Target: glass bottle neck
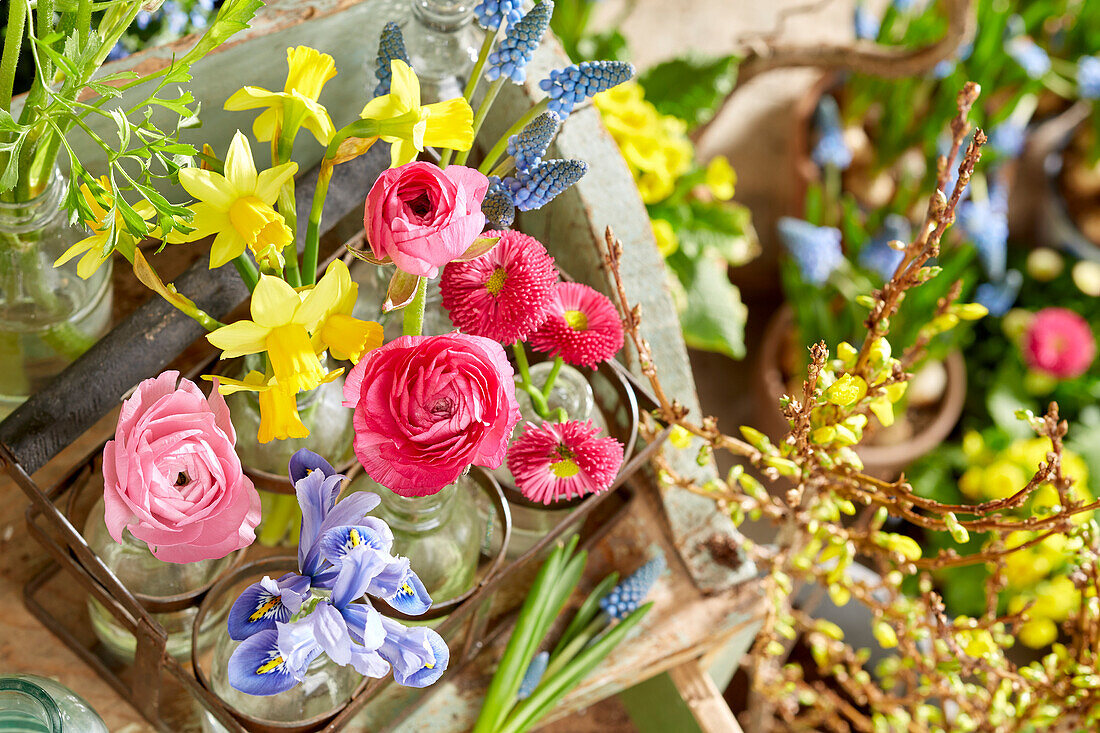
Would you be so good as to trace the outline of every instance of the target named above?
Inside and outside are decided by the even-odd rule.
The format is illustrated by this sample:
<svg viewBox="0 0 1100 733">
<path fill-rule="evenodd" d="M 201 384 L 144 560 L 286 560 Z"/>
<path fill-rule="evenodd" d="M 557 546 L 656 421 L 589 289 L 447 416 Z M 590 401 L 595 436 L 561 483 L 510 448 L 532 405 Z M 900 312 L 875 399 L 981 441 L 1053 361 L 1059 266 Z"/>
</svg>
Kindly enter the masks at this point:
<svg viewBox="0 0 1100 733">
<path fill-rule="evenodd" d="M 25 679 L 13 678 L 2 678 L 0 682 L 0 729 L 7 729 L 9 720 L 14 729 L 47 733 L 63 733 L 61 717 L 61 712 L 53 698 L 41 687 Z"/>
<path fill-rule="evenodd" d="M 387 489 L 379 492 L 386 515 L 386 519 L 392 529 L 409 532 L 425 532 L 442 526 L 449 518 L 453 509 L 453 501 L 457 494 L 458 482 L 445 487 L 435 494 L 421 497 L 405 497 Z"/>
<path fill-rule="evenodd" d="M 473 17 L 473 3 L 463 0 L 412 0 L 412 16 L 420 23 L 431 30 L 441 33 L 448 33 L 453 32 L 470 23 Z"/>
<path fill-rule="evenodd" d="M 25 201 L 0 201 L 0 231 L 11 233 L 24 233 L 43 229 L 56 217 L 61 213 L 61 201 L 65 186 L 60 171 L 55 168 L 44 189 L 35 196 Z"/>
</svg>

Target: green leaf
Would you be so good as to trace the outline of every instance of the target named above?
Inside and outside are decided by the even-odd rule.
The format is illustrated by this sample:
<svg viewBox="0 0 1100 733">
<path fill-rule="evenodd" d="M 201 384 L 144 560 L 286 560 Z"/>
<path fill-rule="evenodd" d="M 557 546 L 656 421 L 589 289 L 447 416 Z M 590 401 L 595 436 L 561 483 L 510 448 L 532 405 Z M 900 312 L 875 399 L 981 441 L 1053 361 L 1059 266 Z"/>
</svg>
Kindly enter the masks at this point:
<svg viewBox="0 0 1100 733">
<path fill-rule="evenodd" d="M 694 260 L 678 252 L 667 260 L 683 287 L 686 295 L 686 303 L 680 314 L 680 319 L 685 341 L 690 347 L 724 354 L 735 360 L 745 356 L 744 327 L 748 310 L 741 301 L 739 290 L 729 281 L 726 261 L 712 254 L 706 254 Z"/>
<path fill-rule="evenodd" d="M 706 254 L 710 249 L 734 266 L 745 264 L 759 254 L 760 247 L 751 223 L 751 214 L 747 208 L 741 205 L 714 201 L 708 202 L 693 200 L 690 205 L 690 217 L 677 231 L 677 236 L 689 252 Z"/>
<path fill-rule="evenodd" d="M 645 97 L 663 114 L 672 115 L 685 121 L 690 127 L 694 127 L 710 119 L 732 89 L 736 80 L 739 58 L 730 55 L 717 58 L 703 59 L 678 58 L 654 66 L 639 77 L 638 81 L 645 90 Z"/>
<path fill-rule="evenodd" d="M 196 61 L 240 31 L 248 27 L 256 12 L 263 4 L 262 0 L 228 0 L 223 5 L 207 30 L 195 45 L 181 58 L 174 64 L 169 76 L 173 81 L 182 81 L 181 76 L 189 77 L 188 69 Z"/>
<path fill-rule="evenodd" d="M 1009 379 L 1007 374 L 1002 373 L 997 380 L 990 388 L 986 396 L 986 405 L 994 424 L 1014 438 L 1025 438 L 1030 436 L 1032 432 L 1027 423 L 1016 419 L 1016 411 L 1023 409 L 1029 409 L 1033 407 L 1033 402 L 1023 389 L 1022 380 L 1016 381 Z"/>
<path fill-rule="evenodd" d="M 603 33 L 589 35 L 581 38 L 577 45 L 578 54 L 584 59 L 629 60 L 629 45 L 627 40 L 616 28 Z"/>
</svg>

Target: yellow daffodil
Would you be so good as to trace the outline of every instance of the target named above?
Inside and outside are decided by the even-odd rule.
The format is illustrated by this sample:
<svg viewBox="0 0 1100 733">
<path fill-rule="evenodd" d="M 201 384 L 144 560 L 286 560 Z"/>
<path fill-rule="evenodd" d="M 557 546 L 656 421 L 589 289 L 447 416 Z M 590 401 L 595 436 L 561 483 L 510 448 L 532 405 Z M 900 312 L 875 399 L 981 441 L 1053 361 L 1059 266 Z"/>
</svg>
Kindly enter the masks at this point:
<svg viewBox="0 0 1100 733">
<path fill-rule="evenodd" d="M 670 222 L 664 219 L 652 219 L 651 224 L 659 251 L 663 257 L 667 257 L 679 249 L 679 242 L 675 230 Z"/>
<path fill-rule="evenodd" d="M 281 133 L 285 125 L 295 131 L 300 125 L 308 129 L 321 144 L 327 145 L 335 133 L 335 128 L 325 107 L 317 101 L 325 83 L 337 74 L 333 57 L 306 46 L 287 48 L 288 75 L 282 92 L 273 92 L 259 87 L 245 86 L 233 94 L 223 106 L 228 110 L 265 109 L 254 121 L 253 132 L 258 141 L 270 141 Z"/>
<path fill-rule="evenodd" d="M 293 235 L 280 214 L 274 210 L 273 205 L 284 182 L 297 171 L 297 164 L 291 162 L 257 173 L 248 140 L 237 130 L 226 157 L 223 175 L 198 168 L 182 168 L 179 173 L 180 183 L 188 193 L 199 200 L 190 207 L 194 215 L 190 225 L 196 228 L 190 233 L 169 235 L 169 242 L 193 241 L 217 233 L 211 249 L 210 267 L 215 268 L 225 264 L 250 249 L 258 262 L 265 262 L 276 268 L 282 266 L 281 250 L 293 242 Z"/>
<path fill-rule="evenodd" d="M 331 306 L 331 288 L 313 288 L 301 295 L 281 278 L 262 274 L 249 302 L 252 320 L 240 320 L 213 331 L 207 337 L 210 343 L 223 351 L 222 358 L 230 358 L 266 351 L 277 382 L 294 393 L 317 387 L 326 375 L 309 337 Z"/>
<path fill-rule="evenodd" d="M 722 201 L 727 201 L 733 198 L 735 190 L 736 174 L 725 155 L 715 155 L 708 164 L 705 173 L 705 183 L 715 198 Z"/>
<path fill-rule="evenodd" d="M 327 348 L 334 358 L 357 363 L 363 354 L 380 346 L 383 339 L 381 324 L 356 318 L 351 315 L 356 302 L 358 286 L 352 279 L 346 265 L 341 260 L 334 260 L 314 289 L 334 289 L 336 294 L 325 298 L 331 298 L 329 307 L 320 320 L 319 325 L 313 335 L 314 348 L 319 353 Z"/>
<path fill-rule="evenodd" d="M 420 87 L 418 78 L 408 64 L 398 58 L 391 61 L 392 78 L 390 94 L 379 96 L 363 107 L 360 117 L 384 123 L 392 119 L 394 124 L 383 127 L 381 139 L 391 144 L 391 168 L 411 162 L 426 145 L 462 151 L 469 150 L 473 142 L 472 111 L 465 99 L 459 98 L 422 106 L 420 102 Z"/>
<path fill-rule="evenodd" d="M 86 184 L 81 184 L 80 191 L 94 218 L 83 220 L 84 225 L 92 232 L 91 236 L 81 240 L 70 247 L 53 263 L 55 267 L 62 265 L 79 255 L 84 254 L 77 266 L 77 274 L 84 279 L 91 277 L 110 257 L 111 251 L 103 252 L 110 235 L 109 211 L 97 201 Z M 114 227 L 119 233 L 116 247 L 121 248 L 129 248 L 131 255 L 134 247 L 133 239 L 127 231 L 121 213 L 114 211 Z M 147 201 L 143 200 L 131 207 L 146 222 L 155 216 L 155 208 Z M 105 175 L 98 180 L 105 192 L 107 207 L 112 206 L 114 196 L 108 179 Z"/>
<path fill-rule="evenodd" d="M 261 444 L 272 441 L 308 437 L 309 431 L 302 421 L 298 412 L 295 392 L 279 384 L 274 377 L 266 378 L 263 373 L 254 370 L 248 373 L 242 381 L 219 376 L 219 392 L 225 396 L 242 390 L 256 392 L 260 411 L 260 421 L 257 438 Z M 342 368 L 327 373 L 322 381 L 326 382 L 334 379 L 342 373 Z"/>
</svg>

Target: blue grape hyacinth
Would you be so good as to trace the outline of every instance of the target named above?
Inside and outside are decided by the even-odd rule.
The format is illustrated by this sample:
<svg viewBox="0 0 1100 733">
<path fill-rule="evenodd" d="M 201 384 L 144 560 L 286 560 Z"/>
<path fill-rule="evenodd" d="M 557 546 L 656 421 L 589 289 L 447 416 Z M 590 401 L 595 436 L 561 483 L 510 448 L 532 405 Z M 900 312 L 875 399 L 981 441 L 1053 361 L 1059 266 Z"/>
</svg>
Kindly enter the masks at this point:
<svg viewBox="0 0 1100 733">
<path fill-rule="evenodd" d="M 864 267 L 878 274 L 884 281 L 889 280 L 904 257 L 904 253 L 891 247 L 888 242 L 895 241 L 908 242 L 911 237 L 912 231 L 911 224 L 907 218 L 899 214 L 888 214 L 884 221 L 882 229 L 869 241 L 859 253 L 859 263 Z"/>
<path fill-rule="evenodd" d="M 488 55 L 485 73 L 488 79 L 495 80 L 503 76 L 520 85 L 526 80 L 526 68 L 548 27 L 554 6 L 552 0 L 544 0 L 530 11 L 518 22 L 508 30 L 493 52 Z"/>
<path fill-rule="evenodd" d="M 535 210 L 543 207 L 582 178 L 589 169 L 586 162 L 578 160 L 549 160 L 539 164 L 529 171 L 520 172 L 517 176 L 504 179 L 502 184 L 507 187 L 513 203 L 518 210 L 523 211 Z"/>
<path fill-rule="evenodd" d="M 560 123 L 555 113 L 547 111 L 539 115 L 533 120 L 519 133 L 510 138 L 507 145 L 507 154 L 515 159 L 515 168 L 521 171 L 528 171 L 540 164 L 550 143 L 560 128 Z"/>
<path fill-rule="evenodd" d="M 507 27 L 515 25 L 523 16 L 522 10 L 523 0 L 482 0 L 474 7 L 473 12 L 479 25 L 486 30 L 495 31 L 499 29 L 502 23 Z"/>
<path fill-rule="evenodd" d="M 993 280 L 999 280 L 1004 277 L 1007 257 L 1007 242 L 1009 231 L 1007 217 L 1007 193 L 1002 185 L 990 184 L 987 199 L 980 201 L 971 199 L 959 205 L 958 214 L 959 224 L 969 240 L 974 244 L 986 275 Z"/>
<path fill-rule="evenodd" d="M 811 154 L 812 159 L 819 167 L 832 166 L 844 171 L 850 166 L 852 159 L 852 154 L 844 138 L 838 105 L 835 99 L 829 95 L 825 95 L 821 99 L 815 112 L 815 123 L 820 136 Z"/>
<path fill-rule="evenodd" d="M 634 66 L 626 61 L 587 61 L 550 72 L 549 77 L 540 81 L 539 87 L 549 95 L 548 108 L 563 119 L 570 113 L 575 105 L 597 94 L 631 79 L 634 75 Z"/>
<path fill-rule="evenodd" d="M 549 653 L 545 651 L 541 651 L 533 658 L 526 671 L 516 694 L 517 701 L 525 699 L 531 695 L 537 687 L 546 671 L 549 660 Z"/>
<path fill-rule="evenodd" d="M 408 64 L 410 61 L 400 27 L 394 22 L 387 22 L 381 34 L 375 68 L 375 75 L 378 81 L 373 93 L 374 97 L 389 94 L 392 77 L 391 61 L 398 58 Z"/>
<path fill-rule="evenodd" d="M 1017 270 L 1008 270 L 1003 279 L 997 282 L 987 282 L 979 284 L 975 291 L 974 301 L 986 307 L 990 315 L 994 317 L 1002 317 L 1011 309 L 1015 302 L 1023 283 L 1023 276 Z"/>
<path fill-rule="evenodd" d="M 1082 99 L 1100 99 L 1100 57 L 1094 56 L 1083 56 L 1078 60 L 1077 71 L 1077 79 L 1079 94 Z"/>
<path fill-rule="evenodd" d="M 784 217 L 779 220 L 777 227 L 781 241 L 795 262 L 804 280 L 814 285 L 821 286 L 827 281 L 829 277 L 844 261 L 841 245 L 842 236 L 840 230 L 834 227 L 819 227 L 802 220 L 790 217 Z"/>
<path fill-rule="evenodd" d="M 988 138 L 988 144 L 991 149 L 1001 155 L 1008 158 L 1017 158 L 1021 153 L 1026 142 L 1026 125 L 1010 118 L 1005 120 L 992 129 Z"/>
<path fill-rule="evenodd" d="M 1019 35 L 1008 40 L 1005 45 L 1006 52 L 1022 67 L 1029 78 L 1038 79 L 1045 75 L 1051 68 L 1051 61 L 1046 51 L 1035 43 L 1033 39 L 1027 36 Z"/>
<path fill-rule="evenodd" d="M 499 178 L 491 175 L 489 187 L 482 203 L 482 212 L 494 227 L 503 229 L 511 226 L 515 218 L 515 206 L 508 190 Z"/>
<path fill-rule="evenodd" d="M 637 609 L 645 599 L 658 578 L 666 568 L 666 562 L 663 554 L 659 554 L 643 565 L 624 581 L 613 589 L 599 601 L 600 609 L 611 618 L 621 620 Z"/>
<path fill-rule="evenodd" d="M 855 7 L 853 21 L 855 35 L 858 40 L 875 40 L 879 34 L 880 26 L 880 20 L 876 14 L 869 10 L 863 2 L 858 2 Z"/>
</svg>

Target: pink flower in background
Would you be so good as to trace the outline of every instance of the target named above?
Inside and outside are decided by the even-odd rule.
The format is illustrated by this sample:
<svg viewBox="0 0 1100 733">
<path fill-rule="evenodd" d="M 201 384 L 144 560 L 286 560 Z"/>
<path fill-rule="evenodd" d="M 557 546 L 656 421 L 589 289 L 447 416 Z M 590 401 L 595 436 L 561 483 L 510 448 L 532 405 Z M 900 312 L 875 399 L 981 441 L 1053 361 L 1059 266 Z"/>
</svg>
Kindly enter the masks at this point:
<svg viewBox="0 0 1100 733">
<path fill-rule="evenodd" d="M 506 344 L 523 341 L 546 320 L 557 275 L 553 259 L 537 240 L 518 231 L 486 231 L 485 237 L 500 237 L 499 243 L 489 252 L 470 261 L 449 263 L 444 269 L 440 283 L 443 304 L 455 326 L 465 333 L 482 336 Z"/>
<path fill-rule="evenodd" d="M 260 519 L 260 498 L 252 483 L 243 473 L 235 448 L 235 434 L 226 404 L 215 383 L 209 400 L 193 382 L 181 378 L 178 371 L 166 371 L 157 377 L 143 381 L 122 407 L 114 438 L 105 445 L 103 458 L 105 521 L 112 538 L 121 543 L 124 529 L 147 544 L 153 555 L 164 562 L 183 563 L 220 558 L 251 544 L 255 538 L 254 530 Z"/>
<path fill-rule="evenodd" d="M 1024 336 L 1023 352 L 1026 363 L 1031 368 L 1060 379 L 1069 379 L 1077 377 L 1086 372 L 1093 361 L 1096 351 L 1095 339 L 1088 323 L 1082 316 L 1068 309 L 1051 307 L 1041 310 L 1034 316 Z"/>
<path fill-rule="evenodd" d="M 513 444 L 508 452 L 508 467 L 522 493 L 532 501 L 548 504 L 607 490 L 617 474 L 624 457 L 623 445 L 611 437 L 598 437 L 600 430 L 590 422 L 570 421 L 565 423 L 544 422 L 540 427 L 529 422 L 526 430 Z"/>
<path fill-rule="evenodd" d="M 595 368 L 601 363 L 612 358 L 623 347 L 624 331 L 618 311 L 607 297 L 590 287 L 579 283 L 561 282 L 555 286 L 549 317 L 531 338 L 531 345 L 535 350 L 563 358 L 568 364 Z"/>
<path fill-rule="evenodd" d="M 417 276 L 436 277 L 439 268 L 463 254 L 474 242 L 485 226 L 481 205 L 489 184 L 487 177 L 474 169 L 453 164 L 442 171 L 435 163 L 414 162 L 382 172 L 372 187 L 365 202 L 364 225 L 374 256 L 381 261 L 391 260 L 399 269 Z"/>
<path fill-rule="evenodd" d="M 354 450 L 369 477 L 404 497 L 432 495 L 459 478 L 472 464 L 495 469 L 502 464 L 512 430 L 520 418 L 511 367 L 500 344 L 483 337 L 454 333 L 437 336 L 403 336 L 369 353 L 348 374 L 344 388 L 345 406 L 354 408 Z"/>
</svg>

